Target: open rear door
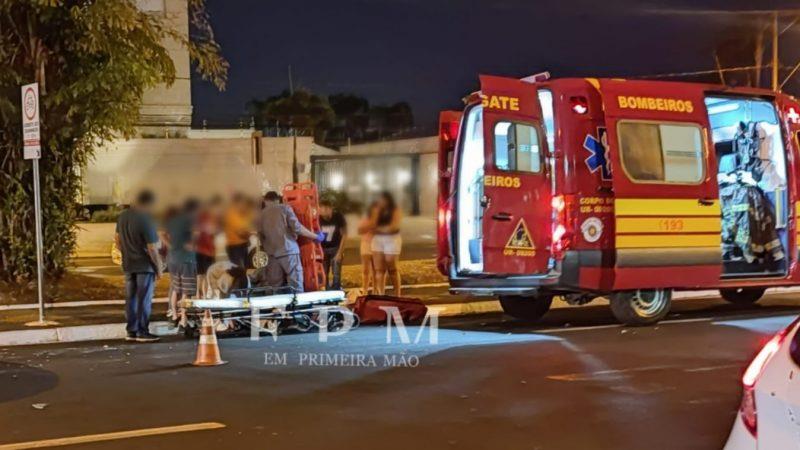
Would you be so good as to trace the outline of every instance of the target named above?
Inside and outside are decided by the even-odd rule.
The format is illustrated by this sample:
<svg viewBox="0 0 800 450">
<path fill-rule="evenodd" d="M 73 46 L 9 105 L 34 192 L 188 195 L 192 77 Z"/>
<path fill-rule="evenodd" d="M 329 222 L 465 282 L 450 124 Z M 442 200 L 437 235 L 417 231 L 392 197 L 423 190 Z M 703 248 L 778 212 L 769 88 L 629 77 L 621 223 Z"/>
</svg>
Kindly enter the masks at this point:
<svg viewBox="0 0 800 450">
<path fill-rule="evenodd" d="M 606 80 L 600 83 L 604 106 L 615 198 L 616 260 L 614 289 L 651 288 L 679 286 L 684 287 L 700 287 L 717 284 L 722 270 L 720 238 L 721 221 L 713 143 L 708 132 L 708 119 L 702 86 L 688 84 L 640 81 Z"/>
<path fill-rule="evenodd" d="M 519 275 L 545 273 L 549 268 L 552 227 L 551 189 L 548 172 L 546 142 L 537 92 L 534 85 L 514 79 L 481 75 L 481 97 L 483 109 L 484 147 L 484 188 L 481 204 L 483 208 L 482 225 L 483 272 L 493 274 Z"/>
<path fill-rule="evenodd" d="M 795 220 L 789 220 L 787 225 L 788 237 L 788 248 L 797 250 L 788 252 L 789 260 L 797 260 L 800 256 L 797 251 L 800 251 L 800 230 L 798 226 L 800 219 L 800 202 L 796 201 L 800 188 L 800 177 L 790 175 L 800 173 L 800 160 L 798 153 L 800 149 L 800 103 L 787 95 L 781 94 L 777 96 L 780 116 L 785 123 L 789 134 L 786 147 L 787 159 L 787 169 L 789 173 L 788 182 L 790 183 L 788 201 L 789 209 Z M 795 264 L 789 275 L 794 280 L 800 280 L 800 272 Z M 794 184 L 794 190 L 790 185 Z"/>
</svg>

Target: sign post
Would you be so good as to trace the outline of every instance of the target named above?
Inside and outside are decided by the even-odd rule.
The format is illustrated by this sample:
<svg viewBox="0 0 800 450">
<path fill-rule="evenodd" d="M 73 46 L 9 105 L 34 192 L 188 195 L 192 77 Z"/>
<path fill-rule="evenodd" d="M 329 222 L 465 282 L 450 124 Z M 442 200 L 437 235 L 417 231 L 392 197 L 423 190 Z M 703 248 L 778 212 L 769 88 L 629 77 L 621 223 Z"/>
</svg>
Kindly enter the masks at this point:
<svg viewBox="0 0 800 450">
<path fill-rule="evenodd" d="M 33 168 L 33 175 L 36 249 L 37 257 L 37 284 L 39 315 L 39 321 L 26 323 L 27 326 L 45 326 L 57 324 L 45 320 L 45 315 L 43 293 L 43 247 L 39 163 L 41 155 L 39 105 L 39 95 L 38 82 L 21 86 L 21 97 L 23 144 L 23 158 L 32 160 Z"/>
</svg>

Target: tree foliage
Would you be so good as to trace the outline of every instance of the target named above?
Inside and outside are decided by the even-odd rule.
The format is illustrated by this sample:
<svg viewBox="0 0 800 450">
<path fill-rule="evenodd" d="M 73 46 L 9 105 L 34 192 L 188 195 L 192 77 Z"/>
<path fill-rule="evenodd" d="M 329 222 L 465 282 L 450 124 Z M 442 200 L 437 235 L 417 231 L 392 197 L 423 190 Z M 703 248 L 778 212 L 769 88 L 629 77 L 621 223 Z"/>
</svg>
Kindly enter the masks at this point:
<svg viewBox="0 0 800 450">
<path fill-rule="evenodd" d="M 20 85 L 36 81 L 40 82 L 42 147 L 41 172 L 45 266 L 51 276 L 60 276 L 75 245 L 74 219 L 81 186 L 80 169 L 89 161 L 95 148 L 109 140 L 135 135 L 143 92 L 161 83 L 172 84 L 176 69 L 164 43 L 174 41 L 186 47 L 198 72 L 221 89 L 225 86 L 228 65 L 221 55 L 206 14 L 204 0 L 189 0 L 191 37 L 180 31 L 164 16 L 139 11 L 134 0 L 0 0 L 0 181 L 0 279 L 19 282 L 31 278 L 35 271 L 34 222 L 31 163 L 22 159 Z"/>
<path fill-rule="evenodd" d="M 319 141 L 324 140 L 325 133 L 332 127 L 335 115 L 326 97 L 317 95 L 306 89 L 300 88 L 291 93 L 287 89 L 279 95 L 270 97 L 265 100 L 252 100 L 247 106 L 255 120 L 257 127 L 262 128 L 272 126 L 290 129 L 299 135 L 312 135 Z"/>
<path fill-rule="evenodd" d="M 350 93 L 333 94 L 326 97 L 315 94 L 305 89 L 299 89 L 293 95 L 286 91 L 263 100 L 254 99 L 247 103 L 247 108 L 255 122 L 255 126 L 260 129 L 294 132 L 298 135 L 313 135 L 318 143 L 326 145 L 337 146 L 345 145 L 349 142 L 361 142 L 399 137 L 411 130 L 414 124 L 412 109 L 407 102 L 399 102 L 388 105 L 371 105 L 366 98 Z"/>
</svg>

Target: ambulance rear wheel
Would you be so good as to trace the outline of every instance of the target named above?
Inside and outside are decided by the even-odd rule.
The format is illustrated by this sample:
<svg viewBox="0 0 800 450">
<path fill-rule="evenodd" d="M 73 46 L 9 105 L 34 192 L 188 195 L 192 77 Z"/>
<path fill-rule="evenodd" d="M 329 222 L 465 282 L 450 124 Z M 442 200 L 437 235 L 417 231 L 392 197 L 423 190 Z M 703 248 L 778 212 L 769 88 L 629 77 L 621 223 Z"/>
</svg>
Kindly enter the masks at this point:
<svg viewBox="0 0 800 450">
<path fill-rule="evenodd" d="M 550 308 L 553 299 L 553 295 L 540 295 L 535 297 L 515 296 L 500 296 L 499 301 L 505 314 L 517 319 L 528 321 L 539 321 Z"/>
<path fill-rule="evenodd" d="M 618 321 L 626 325 L 633 326 L 644 326 L 654 324 L 661 320 L 668 314 L 671 304 L 671 290 L 655 289 L 648 290 L 637 290 L 616 292 L 611 295 L 610 302 L 612 312 Z"/>
<path fill-rule="evenodd" d="M 765 291 L 765 288 L 731 288 L 729 289 L 720 289 L 720 294 L 722 298 L 731 303 L 739 305 L 747 305 L 755 303 L 762 297 Z"/>
</svg>

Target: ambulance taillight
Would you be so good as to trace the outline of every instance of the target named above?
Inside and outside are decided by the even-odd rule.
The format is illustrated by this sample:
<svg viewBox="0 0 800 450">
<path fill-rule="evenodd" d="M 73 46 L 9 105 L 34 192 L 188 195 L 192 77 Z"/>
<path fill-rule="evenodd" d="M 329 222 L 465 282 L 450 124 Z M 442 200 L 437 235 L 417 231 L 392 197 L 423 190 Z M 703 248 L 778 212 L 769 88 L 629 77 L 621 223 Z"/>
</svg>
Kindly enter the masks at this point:
<svg viewBox="0 0 800 450">
<path fill-rule="evenodd" d="M 453 170 L 453 163 L 462 112 L 458 111 L 441 111 L 439 121 L 439 147 L 438 164 L 439 174 L 437 224 L 437 266 L 440 272 L 445 276 L 449 275 L 449 266 L 451 261 L 449 240 L 450 232 L 451 211 L 450 186 Z"/>
<path fill-rule="evenodd" d="M 570 218 L 571 204 L 573 200 L 572 196 L 558 195 L 552 197 L 551 205 L 553 212 L 553 226 L 552 233 L 551 254 L 554 259 L 561 259 L 565 251 L 570 247 L 573 233 Z"/>
</svg>

